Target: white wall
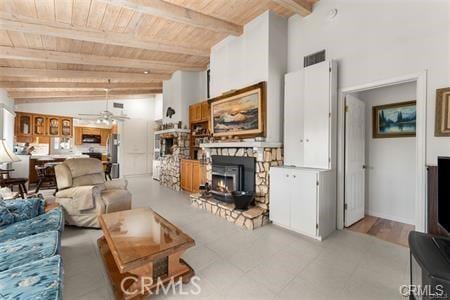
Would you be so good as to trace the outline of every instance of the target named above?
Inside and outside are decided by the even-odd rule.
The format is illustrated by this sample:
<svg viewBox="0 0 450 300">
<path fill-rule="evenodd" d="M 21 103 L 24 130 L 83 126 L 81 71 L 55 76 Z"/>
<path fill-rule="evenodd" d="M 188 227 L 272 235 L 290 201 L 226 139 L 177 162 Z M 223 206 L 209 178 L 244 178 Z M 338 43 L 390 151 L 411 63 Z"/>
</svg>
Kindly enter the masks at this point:
<svg viewBox="0 0 450 300">
<path fill-rule="evenodd" d="M 263 81 L 267 81 L 267 141 L 282 141 L 283 115 L 284 76 L 286 72 L 287 38 L 287 19 L 268 11 L 253 20 L 244 26 L 244 33 L 238 37 L 230 36 L 212 47 L 210 60 L 211 80 L 211 97 L 216 97 L 227 91 L 242 88 Z"/>
<path fill-rule="evenodd" d="M 374 139 L 372 136 L 372 107 L 380 105 L 415 100 L 416 90 L 416 83 L 408 83 L 404 84 L 381 88 L 359 93 L 358 98 L 364 101 L 366 105 L 366 196 L 365 208 L 366 214 L 410 224 L 415 224 L 415 192 L 416 172 L 415 168 L 416 142 L 416 137 L 390 138 L 378 138 Z"/>
<path fill-rule="evenodd" d="M 5 139 L 6 144 L 11 150 L 13 146 L 14 136 L 14 117 L 12 113 L 14 110 L 14 99 L 10 98 L 6 90 L 0 88 L 0 139 Z"/>
<path fill-rule="evenodd" d="M 450 80 L 449 72 L 450 68 L 449 52 L 450 48 L 450 2 L 441 0 L 413 0 L 409 1 L 373 0 L 321 0 L 315 5 L 313 13 L 305 18 L 294 16 L 289 18 L 288 55 L 288 71 L 298 70 L 302 65 L 303 56 L 323 49 L 327 49 L 327 57 L 339 60 L 339 88 L 345 88 L 412 73 L 428 70 L 427 113 L 427 164 L 436 164 L 437 155 L 450 155 L 450 138 L 434 137 L 435 107 L 435 89 L 449 86 Z M 338 8 L 338 16 L 330 22 L 326 17 L 331 8 Z"/>
<path fill-rule="evenodd" d="M 174 123 L 182 121 L 183 125 L 188 125 L 189 119 L 188 112 L 189 114 L 189 105 L 206 100 L 206 72 L 177 71 L 172 74 L 172 78 L 169 80 L 163 81 L 163 108 L 162 112 L 163 116 L 163 122 L 170 123 Z M 167 107 L 172 107 L 175 111 L 175 115 L 173 115 L 171 119 L 166 116 Z"/>
</svg>

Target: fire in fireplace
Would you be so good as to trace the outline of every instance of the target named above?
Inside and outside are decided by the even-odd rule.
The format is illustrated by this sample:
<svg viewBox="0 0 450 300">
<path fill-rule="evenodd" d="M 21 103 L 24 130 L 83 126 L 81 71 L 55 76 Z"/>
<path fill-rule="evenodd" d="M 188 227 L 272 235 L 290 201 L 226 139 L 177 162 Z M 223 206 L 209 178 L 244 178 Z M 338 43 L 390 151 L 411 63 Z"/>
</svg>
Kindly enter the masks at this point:
<svg viewBox="0 0 450 300">
<path fill-rule="evenodd" d="M 219 156 L 212 156 L 212 180 L 211 193 L 215 199 L 225 202 L 232 202 L 231 192 L 236 191 L 241 191 L 254 192 L 255 188 L 255 159 L 251 157 L 241 157 Z"/>
</svg>

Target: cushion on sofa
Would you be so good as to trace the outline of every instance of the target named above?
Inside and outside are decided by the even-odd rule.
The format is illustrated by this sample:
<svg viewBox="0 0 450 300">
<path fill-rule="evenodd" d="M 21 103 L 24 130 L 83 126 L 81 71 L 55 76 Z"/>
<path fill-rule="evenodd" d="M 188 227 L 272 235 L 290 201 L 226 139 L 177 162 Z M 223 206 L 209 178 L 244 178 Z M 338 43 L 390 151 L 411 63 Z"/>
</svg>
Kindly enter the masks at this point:
<svg viewBox="0 0 450 300">
<path fill-rule="evenodd" d="M 1 272 L 0 273 L 0 299 L 11 300 L 27 300 L 31 299 L 38 300 L 38 299 L 47 300 L 62 299 L 63 278 L 62 261 L 60 256 L 58 255 L 52 257 L 43 259 L 14 268 Z"/>
<path fill-rule="evenodd" d="M 14 217 L 14 222 L 18 222 L 30 219 L 44 213 L 45 207 L 45 200 L 38 198 L 32 198 L 30 199 L 25 199 L 5 200 L 3 202 L 6 207 Z"/>
<path fill-rule="evenodd" d="M 3 226 L 11 224 L 14 222 L 14 217 L 13 215 L 8 209 L 4 203 L 4 201 L 0 200 L 0 226 Z"/>
<path fill-rule="evenodd" d="M 64 218 L 63 214 L 62 209 L 58 207 L 38 216 L 31 219 L 26 220 L 8 225 L 0 227 L 0 242 L 17 239 L 47 231 L 57 231 L 62 232 L 64 228 Z"/>
<path fill-rule="evenodd" d="M 38 260 L 45 258 L 51 257 L 59 253 L 60 247 L 60 239 L 58 231 L 50 231 L 33 235 L 18 239 L 0 243 L 0 272 Z"/>
</svg>

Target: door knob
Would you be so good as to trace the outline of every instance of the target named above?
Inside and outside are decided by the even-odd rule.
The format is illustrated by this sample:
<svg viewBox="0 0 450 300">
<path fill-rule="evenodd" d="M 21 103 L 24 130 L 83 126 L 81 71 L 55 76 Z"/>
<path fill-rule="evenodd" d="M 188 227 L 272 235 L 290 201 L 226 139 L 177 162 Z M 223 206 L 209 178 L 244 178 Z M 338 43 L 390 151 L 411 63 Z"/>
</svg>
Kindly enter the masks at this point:
<svg viewBox="0 0 450 300">
<path fill-rule="evenodd" d="M 300 142 L 303 143 L 303 139 L 300 139 Z"/>
<path fill-rule="evenodd" d="M 293 178 L 296 178 L 296 175 L 293 175 Z"/>
<path fill-rule="evenodd" d="M 286 177 L 289 177 L 289 174 L 286 174 Z"/>
<path fill-rule="evenodd" d="M 368 167 L 365 165 L 363 165 L 362 168 L 365 169 Z"/>
<path fill-rule="evenodd" d="M 306 142 L 309 142 L 309 139 L 306 139 Z"/>
</svg>

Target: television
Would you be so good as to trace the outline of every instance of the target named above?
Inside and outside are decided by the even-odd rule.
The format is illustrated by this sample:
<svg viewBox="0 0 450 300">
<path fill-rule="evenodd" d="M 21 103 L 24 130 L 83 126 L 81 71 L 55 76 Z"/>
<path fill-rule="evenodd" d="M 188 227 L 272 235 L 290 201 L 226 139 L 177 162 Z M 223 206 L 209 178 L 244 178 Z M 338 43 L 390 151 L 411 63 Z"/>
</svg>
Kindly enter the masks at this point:
<svg viewBox="0 0 450 300">
<path fill-rule="evenodd" d="M 438 223 L 448 232 L 450 232 L 450 157 L 438 157 Z"/>
</svg>

